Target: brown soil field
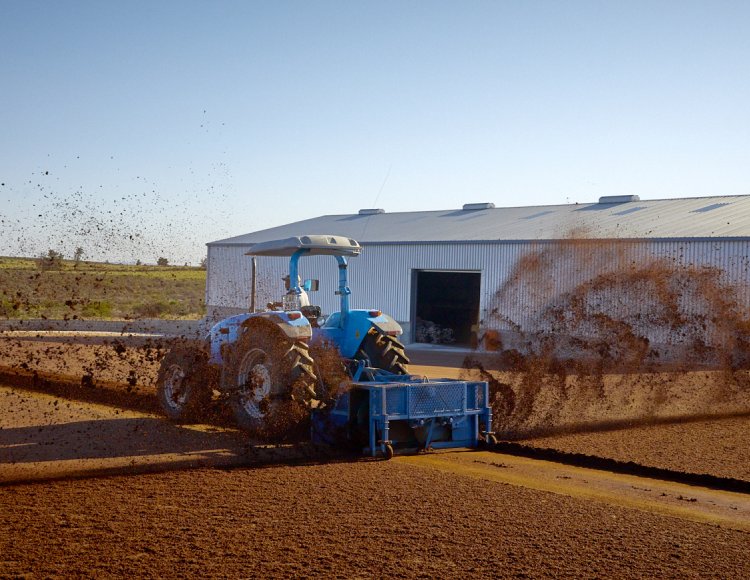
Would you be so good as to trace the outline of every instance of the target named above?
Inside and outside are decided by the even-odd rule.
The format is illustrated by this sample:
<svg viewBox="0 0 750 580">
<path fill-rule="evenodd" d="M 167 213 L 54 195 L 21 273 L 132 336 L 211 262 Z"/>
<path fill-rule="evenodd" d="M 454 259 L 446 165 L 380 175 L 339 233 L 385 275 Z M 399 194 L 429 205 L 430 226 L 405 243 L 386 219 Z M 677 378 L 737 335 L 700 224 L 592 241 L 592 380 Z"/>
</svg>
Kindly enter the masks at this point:
<svg viewBox="0 0 750 580">
<path fill-rule="evenodd" d="M 685 418 L 654 424 L 634 424 L 613 429 L 606 428 L 602 431 L 554 435 L 524 439 L 520 443 L 537 448 L 549 448 L 567 453 L 584 454 L 677 471 L 687 471 L 750 481 L 750 412 L 737 417 Z"/>
<path fill-rule="evenodd" d="M 51 382 L 28 379 L 33 390 L 5 389 L 0 398 L 0 470 L 6 475 L 0 488 L 0 577 L 64 576 L 233 577 L 476 577 L 747 577 L 750 573 L 750 505 L 745 494 L 736 494 L 520 459 L 493 453 L 434 454 L 396 457 L 392 462 L 312 454 L 293 448 L 250 449 L 241 433 L 218 426 L 175 426 L 146 411 L 154 410 L 153 381 L 161 351 L 154 343 L 138 346 L 5 341 L 2 364 L 17 369 L 19 360 L 27 363 L 24 372 L 57 378 Z M 647 428 L 662 429 L 664 448 L 680 449 L 675 425 L 687 429 L 698 421 L 556 436 L 580 440 L 609 457 L 595 437 L 620 434 L 635 458 L 646 440 L 657 439 Z M 704 470 L 705 452 L 714 443 L 699 434 L 676 460 L 679 467 Z M 742 445 L 746 423 L 739 422 L 714 433 Z M 459 369 L 414 366 L 413 372 L 435 376 L 459 374 Z M 733 465 L 738 452 L 725 446 L 715 453 L 717 464 Z M 534 445 L 547 446 L 550 437 L 531 440 Z"/>
<path fill-rule="evenodd" d="M 66 397 L 0 385 L 0 483 L 35 481 L 83 475 L 114 473 L 129 473 L 196 466 L 230 465 L 246 458 L 248 437 L 237 430 L 213 425 L 174 425 L 157 414 L 90 402 L 72 400 Z"/>
<path fill-rule="evenodd" d="M 513 438 L 531 446 L 592 455 L 667 469 L 748 480 L 748 413 L 750 402 L 740 405 L 738 395 L 727 404 L 718 396 L 726 392 L 726 386 L 720 375 L 714 390 L 711 380 L 720 373 L 695 370 L 670 381 L 668 390 L 657 380 L 657 387 L 644 394 L 637 389 L 647 383 L 642 375 L 634 378 L 630 392 L 623 387 L 629 377 L 615 374 L 611 379 L 612 397 L 590 398 L 585 390 L 580 398 L 570 396 L 549 422 L 550 415 L 544 415 L 545 420 L 517 433 Z M 0 340 L 0 369 L 5 368 L 6 375 L 20 371 L 27 375 L 26 385 L 68 398 L 116 405 L 120 407 L 159 413 L 154 394 L 154 383 L 160 360 L 167 346 L 163 341 L 146 339 L 134 346 L 125 338 L 91 337 L 87 340 L 106 344 L 80 344 L 82 338 L 73 336 L 61 341 L 6 339 Z M 458 377 L 466 373 L 460 369 L 412 365 L 411 372 L 433 377 Z M 231 420 L 213 413 L 219 425 L 231 426 Z M 39 377 L 57 379 L 47 383 L 34 377 L 35 372 Z M 509 382 L 508 373 L 493 373 Z M 555 400 L 550 398 L 545 409 L 553 408 Z M 743 397 L 749 393 L 743 389 L 739 394 Z"/>
<path fill-rule="evenodd" d="M 0 338 L 0 366 L 10 372 L 63 377 L 87 386 L 114 387 L 137 393 L 152 393 L 160 361 L 164 354 L 166 346 L 163 340 L 142 339 L 137 347 L 128 345 L 130 339 L 109 333 L 65 336 L 61 336 L 54 340 L 44 340 L 45 334 L 38 333 L 39 339 Z"/>
<path fill-rule="evenodd" d="M 60 576 L 239 577 L 452 577 L 481 576 L 504 577 L 747 577 L 750 571 L 747 549 L 750 533 L 686 520 L 414 466 L 397 461 L 360 461 L 340 463 L 211 469 L 56 481 L 3 487 L 0 498 L 0 577 Z"/>
</svg>

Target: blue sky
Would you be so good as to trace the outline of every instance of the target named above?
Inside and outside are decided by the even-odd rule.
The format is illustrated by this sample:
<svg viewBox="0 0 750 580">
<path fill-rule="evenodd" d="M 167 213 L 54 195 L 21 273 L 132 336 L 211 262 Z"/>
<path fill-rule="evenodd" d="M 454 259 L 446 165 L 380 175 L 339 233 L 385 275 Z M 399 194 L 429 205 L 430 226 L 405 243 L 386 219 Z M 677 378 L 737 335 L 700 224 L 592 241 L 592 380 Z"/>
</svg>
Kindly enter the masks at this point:
<svg viewBox="0 0 750 580">
<path fill-rule="evenodd" d="M 500 207 L 595 201 L 600 195 L 637 194 L 646 199 L 706 195 L 750 194 L 750 2 L 572 2 L 518 1 L 474 2 L 49 2 L 0 0 L 0 253 L 34 255 L 53 246 L 69 255 L 80 244 L 92 259 L 153 261 L 162 254 L 177 262 L 197 262 L 205 253 L 204 242 L 330 213 L 349 213 L 372 206 L 398 211 L 445 209 L 487 200 Z"/>
</svg>

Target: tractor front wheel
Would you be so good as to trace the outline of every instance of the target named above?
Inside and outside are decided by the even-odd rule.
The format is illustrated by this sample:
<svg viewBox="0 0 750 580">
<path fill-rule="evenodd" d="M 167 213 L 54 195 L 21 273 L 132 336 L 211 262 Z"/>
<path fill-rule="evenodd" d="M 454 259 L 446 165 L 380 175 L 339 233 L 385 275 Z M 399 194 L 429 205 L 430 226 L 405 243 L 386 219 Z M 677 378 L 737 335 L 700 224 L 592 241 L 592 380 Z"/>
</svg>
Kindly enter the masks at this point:
<svg viewBox="0 0 750 580">
<path fill-rule="evenodd" d="M 316 379 L 307 344 L 301 341 L 293 341 L 274 329 L 252 328 L 245 331 L 227 355 L 222 376 L 222 390 L 230 394 L 230 401 L 236 422 L 240 428 L 257 436 L 278 439 L 292 432 L 306 415 L 305 403 L 314 398 Z"/>
<path fill-rule="evenodd" d="M 382 369 L 397 374 L 409 375 L 408 368 L 409 360 L 405 353 L 405 346 L 393 336 L 382 334 L 372 327 L 365 337 L 357 353 L 355 358 L 361 360 L 369 360 L 372 367 Z"/>
</svg>

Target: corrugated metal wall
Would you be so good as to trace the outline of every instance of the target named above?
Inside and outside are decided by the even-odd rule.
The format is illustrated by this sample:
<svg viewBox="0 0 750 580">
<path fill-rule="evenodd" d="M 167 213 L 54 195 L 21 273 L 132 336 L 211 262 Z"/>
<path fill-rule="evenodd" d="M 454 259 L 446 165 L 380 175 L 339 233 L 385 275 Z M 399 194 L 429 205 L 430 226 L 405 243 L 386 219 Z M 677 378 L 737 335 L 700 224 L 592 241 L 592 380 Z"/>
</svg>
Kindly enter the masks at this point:
<svg viewBox="0 0 750 580">
<path fill-rule="evenodd" d="M 582 240 L 558 242 L 391 244 L 365 246 L 361 257 L 350 259 L 350 286 L 353 292 L 352 308 L 378 307 L 404 324 L 411 320 L 412 270 L 460 270 L 481 272 L 480 319 L 486 319 L 494 308 L 526 328 L 534 322 L 535 316 L 562 294 L 599 275 L 659 258 L 666 259 L 679 266 L 713 266 L 723 271 L 723 281 L 737 284 L 745 304 L 750 303 L 750 240 L 648 240 L 631 242 Z M 218 307 L 218 314 L 246 310 L 249 304 L 251 272 L 251 258 L 243 254 L 248 248 L 237 246 L 209 246 L 206 302 L 210 312 Z M 320 278 L 320 291 L 310 298 L 327 313 L 338 310 L 336 262 L 331 257 L 313 257 L 300 260 L 302 278 Z M 288 259 L 258 257 L 257 305 L 280 299 L 283 289 L 281 278 L 287 271 Z"/>
</svg>

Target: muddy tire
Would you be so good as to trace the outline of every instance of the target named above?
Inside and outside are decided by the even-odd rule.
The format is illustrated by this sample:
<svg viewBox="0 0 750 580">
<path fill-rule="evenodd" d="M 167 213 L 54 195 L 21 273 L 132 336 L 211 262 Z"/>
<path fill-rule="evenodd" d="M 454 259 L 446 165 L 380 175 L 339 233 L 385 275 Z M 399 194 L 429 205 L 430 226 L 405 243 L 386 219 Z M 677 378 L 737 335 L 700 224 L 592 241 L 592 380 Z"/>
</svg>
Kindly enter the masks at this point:
<svg viewBox="0 0 750 580">
<path fill-rule="evenodd" d="M 334 344 L 323 341 L 317 341 L 310 345 L 310 355 L 314 362 L 314 371 L 318 380 L 316 390 L 320 402 L 318 409 L 333 407 L 341 394 L 348 391 L 350 387 L 351 377 L 346 361 L 342 358 L 338 349 Z"/>
<path fill-rule="evenodd" d="M 222 390 L 230 394 L 229 400 L 237 424 L 240 428 L 254 435 L 276 439 L 284 437 L 285 432 L 293 430 L 307 414 L 307 407 L 316 395 L 315 387 L 317 382 L 307 344 L 301 341 L 293 341 L 276 329 L 261 327 L 248 329 L 227 353 L 221 378 Z"/>
<path fill-rule="evenodd" d="M 371 328 L 360 346 L 355 358 L 361 360 L 368 359 L 373 367 L 382 369 L 397 374 L 409 374 L 408 368 L 409 360 L 405 353 L 405 347 L 395 337 L 381 334 L 376 329 Z"/>
<path fill-rule="evenodd" d="M 167 417 L 174 421 L 186 421 L 198 419 L 210 403 L 212 393 L 208 370 L 208 355 L 206 351 L 201 345 L 181 344 L 172 348 L 165 356 L 161 364 L 157 380 L 157 397 L 160 405 Z"/>
</svg>

